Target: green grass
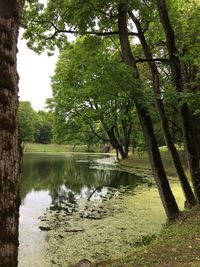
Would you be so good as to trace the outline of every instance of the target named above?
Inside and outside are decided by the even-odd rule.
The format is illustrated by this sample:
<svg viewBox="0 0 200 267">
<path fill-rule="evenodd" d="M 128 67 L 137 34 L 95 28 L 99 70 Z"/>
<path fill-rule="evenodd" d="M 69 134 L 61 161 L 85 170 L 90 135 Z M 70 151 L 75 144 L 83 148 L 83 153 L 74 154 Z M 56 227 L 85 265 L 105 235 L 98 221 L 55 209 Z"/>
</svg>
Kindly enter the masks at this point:
<svg viewBox="0 0 200 267">
<path fill-rule="evenodd" d="M 149 170 L 150 172 L 151 168 L 147 152 L 139 152 L 141 153 L 136 153 L 132 154 L 126 159 L 125 159 L 120 162 L 121 166 L 128 168 L 140 169 L 145 170 Z M 176 176 L 176 173 L 172 162 L 171 157 L 166 147 L 161 147 L 160 149 L 161 155 L 163 162 L 165 168 L 168 175 L 171 176 Z M 182 148 L 178 148 L 179 155 L 181 160 L 183 164 L 183 166 L 186 172 L 188 171 L 186 167 L 184 157 L 185 159 L 184 153 Z"/>
<path fill-rule="evenodd" d="M 200 266 L 200 253 L 199 255 L 200 247 L 200 212 L 199 207 L 195 209 L 190 211 L 186 211 L 182 213 L 180 217 L 175 223 L 166 225 L 163 229 L 160 235 L 147 246 L 137 250 L 123 258 L 119 259 L 115 259 L 97 264 L 98 267 L 103 267 L 110 266 L 117 267 L 121 266 L 132 267 L 160 267 L 164 266 L 171 267 L 196 267 Z"/>
<path fill-rule="evenodd" d="M 24 152 L 33 153 L 39 152 L 56 153 L 63 152 L 61 153 L 67 152 L 97 152 L 97 148 L 95 147 L 90 147 L 89 151 L 88 150 L 88 146 L 84 145 L 78 145 L 74 147 L 73 145 L 66 145 L 48 144 L 47 144 L 29 143 L 26 143 L 24 146 Z"/>
</svg>

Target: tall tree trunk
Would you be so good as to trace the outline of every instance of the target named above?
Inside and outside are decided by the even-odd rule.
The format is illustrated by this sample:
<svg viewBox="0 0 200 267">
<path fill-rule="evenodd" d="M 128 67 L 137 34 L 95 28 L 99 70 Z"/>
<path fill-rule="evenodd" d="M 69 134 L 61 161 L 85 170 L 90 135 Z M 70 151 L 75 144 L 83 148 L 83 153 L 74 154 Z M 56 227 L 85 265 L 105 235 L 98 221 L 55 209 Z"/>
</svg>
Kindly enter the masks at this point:
<svg viewBox="0 0 200 267">
<path fill-rule="evenodd" d="M 141 25 L 139 21 L 134 15 L 131 11 L 129 14 L 136 26 L 138 32 L 138 36 L 144 52 L 146 59 L 148 59 L 148 65 L 151 73 L 152 79 L 152 86 L 156 101 L 156 104 L 159 115 L 166 144 L 169 150 L 179 179 L 186 199 L 187 205 L 189 207 L 196 205 L 196 200 L 183 168 L 181 162 L 178 152 L 173 142 L 171 134 L 169 128 L 169 123 L 165 112 L 163 103 L 161 98 L 160 81 L 159 73 L 155 62 L 153 59 L 153 56 L 150 49 L 145 37 L 144 33 L 142 30 Z"/>
<path fill-rule="evenodd" d="M 149 155 L 151 165 L 160 196 L 168 219 L 172 219 L 178 216 L 179 210 L 176 202 L 168 182 L 164 168 L 162 162 L 159 150 L 157 144 L 151 119 L 145 107 L 135 99 L 135 103 L 137 111 L 142 127 L 145 140 Z M 132 68 L 134 77 L 138 82 L 138 86 L 140 86 L 140 80 L 139 73 L 137 68 L 136 63 L 131 50 L 130 43 L 128 38 L 127 23 L 127 10 L 126 1 L 121 0 L 118 10 L 119 14 L 118 15 L 118 19 L 119 35 L 122 53 L 123 59 L 125 63 Z"/>
<path fill-rule="evenodd" d="M 193 184 L 195 193 L 199 204 L 200 202 L 200 170 L 198 154 L 198 147 L 196 141 L 196 137 L 193 130 L 192 120 L 192 116 L 188 107 L 187 104 L 180 105 L 179 110 L 181 119 L 183 135 L 184 139 L 184 143 L 186 150 L 188 159 L 188 163 Z M 175 41 L 175 37 L 173 29 L 170 21 L 168 12 L 165 0 L 157 0 L 157 5 L 159 13 L 161 23 L 163 27 L 165 33 L 167 44 L 168 51 L 170 59 L 172 75 L 173 83 L 178 93 L 183 91 L 183 82 L 182 78 L 181 65 Z"/>
<path fill-rule="evenodd" d="M 16 70 L 16 55 L 17 49 L 16 47 L 18 35 L 18 30 L 20 18 L 20 12 L 22 7 L 23 1 L 6 0 L 0 0 L 0 267 L 13 267 L 17 266 L 18 248 L 18 230 L 19 208 L 20 203 L 19 190 L 20 162 L 20 156 L 18 136 L 18 122 L 17 118 L 18 104 L 18 76 Z"/>
</svg>

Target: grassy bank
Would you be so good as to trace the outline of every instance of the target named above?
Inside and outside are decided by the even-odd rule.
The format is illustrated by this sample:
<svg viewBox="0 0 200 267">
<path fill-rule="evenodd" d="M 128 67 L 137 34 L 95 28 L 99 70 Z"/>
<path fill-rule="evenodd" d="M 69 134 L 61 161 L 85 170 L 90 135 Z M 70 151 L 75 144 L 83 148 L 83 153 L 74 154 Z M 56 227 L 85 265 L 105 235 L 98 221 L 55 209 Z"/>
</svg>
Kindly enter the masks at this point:
<svg viewBox="0 0 200 267">
<path fill-rule="evenodd" d="M 124 266 L 129 267 L 159 267 L 163 266 L 172 267 L 196 267 L 200 266 L 200 253 L 199 255 L 200 247 L 200 212 L 199 208 L 191 211 L 183 212 L 179 220 L 178 220 L 173 224 L 165 226 L 160 235 L 153 241 L 148 246 L 144 246 L 123 258 L 119 259 L 114 259 L 110 261 L 104 262 L 97 265 L 99 267 L 113 266 L 114 267 Z"/>
<path fill-rule="evenodd" d="M 60 153 L 69 152 L 100 152 L 98 148 L 93 146 L 90 146 L 88 149 L 88 146 L 84 145 L 79 145 L 75 146 L 71 145 L 66 145 L 48 144 L 29 143 L 25 143 L 24 146 L 24 152 L 33 153 L 42 152 L 53 153 L 57 153 L 62 152 Z"/>
<path fill-rule="evenodd" d="M 149 170 L 150 172 L 151 168 L 150 163 L 149 164 L 148 154 L 145 152 L 141 153 L 136 153 L 131 155 L 126 159 L 121 161 L 120 163 L 122 167 L 138 169 Z M 164 166 L 168 175 L 173 177 L 176 176 L 176 173 L 174 168 L 173 165 L 170 154 L 169 153 L 166 148 L 167 147 L 164 147 L 160 148 L 162 158 Z M 185 164 L 185 158 L 184 154 L 183 149 L 179 149 L 179 155 L 184 167 L 184 168 L 187 173 L 187 168 Z"/>
</svg>

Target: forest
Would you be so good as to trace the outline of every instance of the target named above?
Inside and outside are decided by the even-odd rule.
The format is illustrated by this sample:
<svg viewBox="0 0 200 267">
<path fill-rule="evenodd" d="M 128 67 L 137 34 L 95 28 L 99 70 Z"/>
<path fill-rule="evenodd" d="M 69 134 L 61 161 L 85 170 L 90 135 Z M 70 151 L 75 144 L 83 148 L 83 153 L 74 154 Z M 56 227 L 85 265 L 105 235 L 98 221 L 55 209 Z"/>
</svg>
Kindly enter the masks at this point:
<svg viewBox="0 0 200 267">
<path fill-rule="evenodd" d="M 37 0 L 26 1 L 0 1 L 0 54 L 1 58 L 0 69 L 0 163 L 1 190 L 0 209 L 3 215 L 0 221 L 0 229 L 4 228 L 9 219 L 17 227 L 19 200 L 19 184 L 21 153 L 18 144 L 26 142 L 69 144 L 93 144 L 97 145 L 108 144 L 114 149 L 119 160 L 125 159 L 132 153 L 147 151 L 153 175 L 166 216 L 170 222 L 179 217 L 181 213 L 171 188 L 161 156 L 159 147 L 166 146 L 170 155 L 185 198 L 185 207 L 190 209 L 199 205 L 200 199 L 200 39 L 200 4 L 198 0 L 124 0 L 102 1 L 94 0 L 48 1 L 44 4 Z M 46 104 L 47 111 L 34 112 L 29 102 L 18 102 L 18 78 L 16 70 L 16 48 L 19 25 L 25 30 L 23 36 L 29 48 L 39 54 L 46 51 L 50 57 L 55 51 L 60 51 L 54 74 L 51 79 L 52 97 L 47 99 Z M 16 244 L 12 244 L 9 254 L 3 249 L 0 259 L 4 266 L 16 266 L 9 260 L 11 253 L 16 262 Z M 18 232 L 6 227 L 7 231 L 1 233 L 0 240 L 5 247 Z M 186 174 L 177 147 L 183 147 L 189 172 Z"/>
</svg>

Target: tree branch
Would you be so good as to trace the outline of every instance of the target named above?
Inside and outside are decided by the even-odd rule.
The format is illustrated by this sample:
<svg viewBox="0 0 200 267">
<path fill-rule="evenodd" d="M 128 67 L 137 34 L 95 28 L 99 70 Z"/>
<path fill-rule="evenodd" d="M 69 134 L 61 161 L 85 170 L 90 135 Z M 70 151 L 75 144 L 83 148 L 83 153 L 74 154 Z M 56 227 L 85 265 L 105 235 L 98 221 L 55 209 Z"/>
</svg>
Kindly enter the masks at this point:
<svg viewBox="0 0 200 267">
<path fill-rule="evenodd" d="M 47 39 L 47 40 L 55 38 L 59 33 L 72 34 L 80 34 L 80 32 L 76 30 L 68 29 L 62 29 L 62 30 L 57 27 L 52 21 L 34 21 L 32 22 L 39 23 L 48 23 L 53 27 L 54 31 L 51 36 L 44 38 Z M 90 35 L 103 36 L 118 35 L 119 33 L 119 31 L 110 31 L 106 32 L 90 31 L 86 31 L 82 33 L 85 34 Z M 132 36 L 136 36 L 139 35 L 135 32 L 129 32 L 128 35 Z"/>
<path fill-rule="evenodd" d="M 138 59 L 137 58 L 136 63 L 150 62 L 148 61 L 159 62 L 165 62 L 169 63 L 169 59 L 161 58 L 153 58 L 141 59 L 142 58 Z"/>
<path fill-rule="evenodd" d="M 90 123 L 88 123 L 89 126 L 94 135 L 99 139 L 105 142 L 109 142 L 111 140 L 107 139 L 106 139 L 100 136 L 94 129 Z"/>
</svg>

